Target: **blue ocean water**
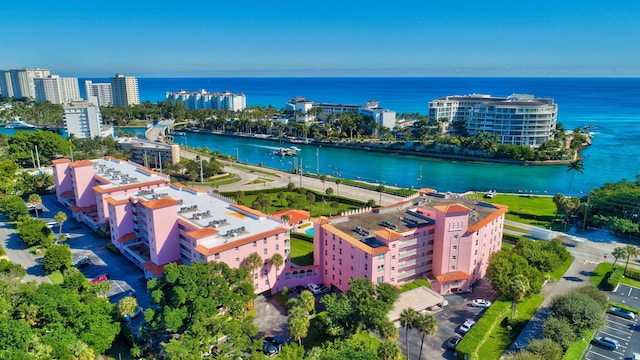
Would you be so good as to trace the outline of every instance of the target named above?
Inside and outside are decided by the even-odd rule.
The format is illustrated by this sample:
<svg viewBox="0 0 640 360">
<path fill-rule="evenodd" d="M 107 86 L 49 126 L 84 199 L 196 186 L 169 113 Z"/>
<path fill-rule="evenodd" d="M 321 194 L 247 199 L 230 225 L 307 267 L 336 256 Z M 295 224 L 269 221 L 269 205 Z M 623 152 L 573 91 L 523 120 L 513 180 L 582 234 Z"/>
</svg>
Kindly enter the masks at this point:
<svg viewBox="0 0 640 360">
<path fill-rule="evenodd" d="M 583 152 L 585 165 L 584 174 L 575 173 L 572 194 L 584 193 L 605 183 L 634 178 L 640 171 L 640 78 L 609 78 L 139 78 L 139 89 L 141 101 L 162 101 L 166 91 L 188 90 L 229 91 L 247 95 L 247 104 L 283 108 L 289 98 L 303 96 L 312 101 L 354 104 L 361 104 L 370 99 L 379 100 L 380 106 L 401 113 L 427 113 L 427 105 L 430 100 L 443 96 L 476 93 L 505 96 L 515 93 L 524 93 L 554 98 L 559 107 L 558 120 L 568 129 L 590 125 L 598 128 L 593 130 L 593 145 Z M 316 167 L 321 173 L 407 187 L 428 186 L 444 191 L 489 190 L 540 193 L 568 193 L 571 175 L 565 166 L 526 166 L 433 160 L 417 157 L 327 148 L 317 149 L 311 146 L 301 146 L 303 166 L 310 172 L 316 172 Z M 246 139 L 198 134 L 187 134 L 186 138 L 177 137 L 176 141 L 215 150 L 232 155 L 239 153 L 241 161 L 286 169 L 292 169 L 292 158 L 271 158 L 269 150 L 281 144 Z M 107 79 L 91 79 L 95 81 L 107 81 Z"/>
</svg>

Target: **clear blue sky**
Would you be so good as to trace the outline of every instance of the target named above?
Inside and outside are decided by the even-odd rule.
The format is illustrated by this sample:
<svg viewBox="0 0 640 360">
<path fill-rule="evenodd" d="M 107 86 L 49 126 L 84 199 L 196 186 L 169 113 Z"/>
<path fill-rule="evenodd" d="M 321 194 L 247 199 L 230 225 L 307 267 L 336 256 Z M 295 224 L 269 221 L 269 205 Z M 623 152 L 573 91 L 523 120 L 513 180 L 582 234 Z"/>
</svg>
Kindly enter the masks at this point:
<svg viewBox="0 0 640 360">
<path fill-rule="evenodd" d="M 107 77 L 119 72 L 140 77 L 258 76 L 592 76 L 640 77 L 640 0 L 582 1 L 418 1 L 397 0 L 393 1 L 291 1 L 287 0 L 233 1 L 46 1 L 5 1 L 0 9 L 2 19 L 0 69 L 31 67 L 49 68 L 62 76 Z"/>
</svg>

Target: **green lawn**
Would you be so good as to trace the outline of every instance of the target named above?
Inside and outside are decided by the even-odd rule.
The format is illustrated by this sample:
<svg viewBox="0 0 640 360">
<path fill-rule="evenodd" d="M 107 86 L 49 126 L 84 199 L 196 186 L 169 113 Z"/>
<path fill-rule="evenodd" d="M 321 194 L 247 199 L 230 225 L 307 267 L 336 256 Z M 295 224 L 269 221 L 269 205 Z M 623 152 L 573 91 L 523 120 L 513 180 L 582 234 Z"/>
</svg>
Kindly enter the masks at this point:
<svg viewBox="0 0 640 360">
<path fill-rule="evenodd" d="M 510 243 L 506 242 L 503 241 L 501 247 L 502 250 L 509 251 L 512 249 L 513 249 L 514 245 Z"/>
<path fill-rule="evenodd" d="M 556 207 L 551 196 L 535 196 L 507 195 L 497 194 L 491 199 L 485 198 L 483 193 L 470 194 L 470 196 L 480 199 L 485 202 L 509 206 L 509 210 L 506 215 L 506 219 L 546 228 L 553 226 L 562 226 L 552 223 L 556 213 Z"/>
<path fill-rule="evenodd" d="M 585 352 L 595 334 L 596 330 L 584 330 L 580 335 L 576 341 L 572 343 L 565 353 L 563 360 L 569 360 L 582 359 Z"/>
<path fill-rule="evenodd" d="M 511 311 L 507 311 L 507 315 L 499 319 L 497 324 L 490 333 L 487 339 L 478 350 L 478 359 L 499 359 L 515 340 L 521 331 L 535 313 L 545 297 L 541 295 L 537 294 L 529 297 L 516 306 L 517 312 L 512 324 L 512 329 L 509 331 L 502 320 L 506 317 L 510 317 Z"/>
<path fill-rule="evenodd" d="M 560 267 L 550 274 L 550 278 L 554 280 L 558 280 L 563 277 L 563 276 L 571 265 L 573 261 L 573 257 L 569 257 Z"/>
<path fill-rule="evenodd" d="M 313 265 L 313 244 L 309 242 L 299 239 L 291 238 L 290 241 L 291 247 L 291 251 L 290 256 L 292 262 L 300 266 Z"/>
<path fill-rule="evenodd" d="M 322 197 L 316 194 L 316 201 L 312 206 L 306 205 L 303 210 L 310 211 L 312 217 L 323 216 L 332 216 L 337 214 L 342 211 L 357 209 L 364 207 L 364 202 L 361 206 L 357 206 L 340 203 L 337 209 L 330 208 L 330 201 L 323 202 Z M 264 193 L 272 198 L 272 204 L 267 213 L 272 213 L 284 209 L 290 209 L 286 200 L 287 196 L 291 195 L 297 197 L 301 197 L 302 195 L 296 192 L 283 191 L 284 195 L 282 200 L 277 198 L 277 193 Z M 243 205 L 250 206 L 254 202 L 258 195 L 246 195 L 242 202 Z"/>
<path fill-rule="evenodd" d="M 596 268 L 593 272 L 590 277 L 591 282 L 596 286 L 598 286 L 606 274 L 612 269 L 613 265 L 612 263 L 605 262 L 598 264 Z M 640 281 L 631 278 L 623 277 L 621 281 L 622 284 L 630 285 L 631 286 L 640 288 Z M 624 267 L 625 262 L 618 262 L 617 266 Z"/>
<path fill-rule="evenodd" d="M 417 279 L 413 281 L 405 284 L 401 286 L 401 292 L 405 292 L 419 287 L 422 286 L 426 286 L 427 288 L 431 288 L 431 285 L 427 280 L 423 279 Z"/>
<path fill-rule="evenodd" d="M 56 271 L 48 275 L 49 279 L 51 280 L 53 284 L 62 284 L 64 279 L 64 278 L 61 272 L 60 271 Z"/>
<path fill-rule="evenodd" d="M 277 173 L 266 171 L 268 170 L 257 169 L 253 167 L 250 167 L 237 164 L 234 164 L 230 167 L 240 169 L 248 172 L 252 172 L 266 175 L 278 178 L 280 178 L 280 177 Z"/>
</svg>

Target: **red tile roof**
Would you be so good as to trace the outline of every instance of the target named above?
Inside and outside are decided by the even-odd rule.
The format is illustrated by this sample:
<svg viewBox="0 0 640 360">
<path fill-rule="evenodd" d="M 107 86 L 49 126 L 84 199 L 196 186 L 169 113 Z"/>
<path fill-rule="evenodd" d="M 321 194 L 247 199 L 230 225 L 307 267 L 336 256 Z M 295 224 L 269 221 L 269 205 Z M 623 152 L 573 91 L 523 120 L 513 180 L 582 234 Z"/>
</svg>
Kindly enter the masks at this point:
<svg viewBox="0 0 640 360">
<path fill-rule="evenodd" d="M 66 158 L 62 158 L 60 159 L 56 159 L 51 161 L 51 162 L 53 165 L 63 163 L 70 163 L 71 161 L 71 160 Z"/>
<path fill-rule="evenodd" d="M 201 245 L 196 246 L 195 250 L 206 256 L 210 256 L 210 255 L 228 250 L 237 247 L 251 243 L 257 240 L 273 236 L 277 234 L 283 233 L 288 230 L 283 227 L 274 229 L 261 233 L 256 234 L 243 239 L 232 241 L 212 248 L 208 248 Z"/>
<path fill-rule="evenodd" d="M 215 235 L 219 232 L 218 230 L 211 227 L 204 227 L 206 228 L 186 232 L 186 235 L 194 239 L 198 239 L 206 237 Z"/>
<path fill-rule="evenodd" d="M 154 275 L 159 275 L 163 273 L 165 265 L 157 265 L 150 260 L 146 261 L 141 264 L 145 269 Z M 180 260 L 172 262 L 182 266 L 182 262 Z"/>
<path fill-rule="evenodd" d="M 471 275 L 466 273 L 462 271 L 453 271 L 455 272 L 450 272 L 443 274 L 435 276 L 436 279 L 441 283 L 445 283 L 462 280 L 467 280 L 471 278 Z"/>
<path fill-rule="evenodd" d="M 388 241 L 395 240 L 403 237 L 403 235 L 397 232 L 387 228 L 383 228 L 372 231 L 374 234 Z"/>
<path fill-rule="evenodd" d="M 94 163 L 92 161 L 88 160 L 82 160 L 80 161 L 73 162 L 69 165 L 72 167 L 78 167 L 93 166 Z"/>
<path fill-rule="evenodd" d="M 110 197 L 109 197 L 105 199 L 105 201 L 112 205 L 120 205 L 125 204 L 129 202 L 129 199 L 127 199 L 115 200 L 114 198 Z"/>
<path fill-rule="evenodd" d="M 179 201 L 172 198 L 161 198 L 163 199 L 159 199 L 148 201 L 141 201 L 142 205 L 150 209 L 156 209 L 161 208 L 178 205 Z"/>
<path fill-rule="evenodd" d="M 471 209 L 465 206 L 460 204 L 454 203 L 455 204 L 441 205 L 437 205 L 433 207 L 446 214 L 461 213 L 467 213 L 472 211 Z"/>
<path fill-rule="evenodd" d="M 284 209 L 270 214 L 276 218 L 281 218 L 285 215 L 289 216 L 289 223 L 294 224 L 310 219 L 310 212 L 303 210 L 294 210 Z"/>
<path fill-rule="evenodd" d="M 69 190 L 69 191 L 64 192 L 61 194 L 59 195 L 62 197 L 67 197 L 75 194 L 73 190 Z"/>
<path fill-rule="evenodd" d="M 255 210 L 246 206 L 237 204 L 231 204 L 230 207 L 235 208 L 243 212 L 247 213 L 260 217 L 264 217 L 267 215 L 257 210 Z"/>
</svg>

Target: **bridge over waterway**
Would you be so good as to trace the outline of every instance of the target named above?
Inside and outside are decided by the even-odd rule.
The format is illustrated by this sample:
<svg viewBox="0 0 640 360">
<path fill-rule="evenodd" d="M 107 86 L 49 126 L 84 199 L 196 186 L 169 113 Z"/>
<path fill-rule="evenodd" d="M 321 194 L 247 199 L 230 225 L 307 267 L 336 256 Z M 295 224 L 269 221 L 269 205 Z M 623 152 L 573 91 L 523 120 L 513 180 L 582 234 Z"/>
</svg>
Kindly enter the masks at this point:
<svg viewBox="0 0 640 360">
<path fill-rule="evenodd" d="M 147 140 L 152 141 L 163 141 L 164 137 L 167 136 L 170 129 L 173 125 L 176 120 L 166 119 L 165 120 L 161 120 L 153 125 L 153 126 L 148 128 L 145 132 L 145 136 Z"/>
</svg>

